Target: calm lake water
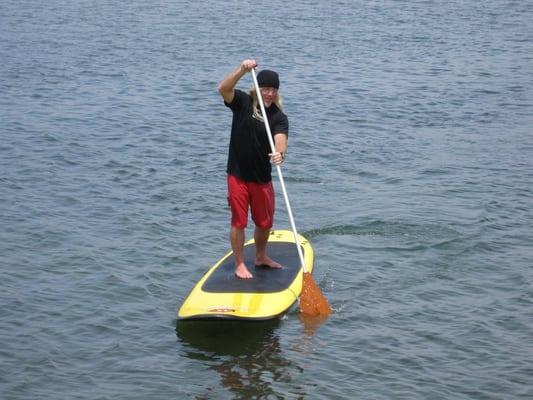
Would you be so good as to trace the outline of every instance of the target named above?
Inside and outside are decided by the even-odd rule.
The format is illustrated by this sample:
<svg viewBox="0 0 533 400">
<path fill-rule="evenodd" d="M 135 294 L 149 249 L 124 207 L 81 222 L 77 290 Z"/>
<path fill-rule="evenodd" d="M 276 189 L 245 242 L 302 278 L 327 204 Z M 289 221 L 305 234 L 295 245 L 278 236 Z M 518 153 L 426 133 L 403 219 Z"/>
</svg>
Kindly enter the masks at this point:
<svg viewBox="0 0 533 400">
<path fill-rule="evenodd" d="M 269 1 L 58 1 L 3 0 L 0 6 L 0 340 L 0 398 L 7 399 L 532 399 L 533 393 L 533 4 L 529 1 Z M 298 228 L 314 245 L 316 257 L 314 276 L 335 311 L 325 322 L 301 318 L 296 307 L 281 321 L 256 324 L 199 324 L 184 327 L 176 324 L 176 311 L 199 277 L 228 250 L 229 211 L 226 204 L 225 167 L 231 116 L 216 92 L 216 84 L 244 58 L 258 58 L 261 67 L 278 70 L 290 126 L 290 150 L 283 169 Z M 289 226 L 279 189 L 276 228 L 286 230 Z M 246 90 L 253 81 L 246 75 L 238 86 Z"/>
</svg>

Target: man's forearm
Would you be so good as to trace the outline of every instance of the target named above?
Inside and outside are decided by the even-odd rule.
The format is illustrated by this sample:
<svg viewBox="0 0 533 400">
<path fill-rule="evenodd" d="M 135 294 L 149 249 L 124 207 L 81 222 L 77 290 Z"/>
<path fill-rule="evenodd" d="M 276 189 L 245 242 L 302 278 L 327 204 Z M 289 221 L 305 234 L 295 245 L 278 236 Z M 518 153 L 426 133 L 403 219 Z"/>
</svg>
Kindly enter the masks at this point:
<svg viewBox="0 0 533 400">
<path fill-rule="evenodd" d="M 247 70 L 240 66 L 228 74 L 218 85 L 218 89 L 221 94 L 232 92 L 240 79 L 246 74 Z"/>
</svg>

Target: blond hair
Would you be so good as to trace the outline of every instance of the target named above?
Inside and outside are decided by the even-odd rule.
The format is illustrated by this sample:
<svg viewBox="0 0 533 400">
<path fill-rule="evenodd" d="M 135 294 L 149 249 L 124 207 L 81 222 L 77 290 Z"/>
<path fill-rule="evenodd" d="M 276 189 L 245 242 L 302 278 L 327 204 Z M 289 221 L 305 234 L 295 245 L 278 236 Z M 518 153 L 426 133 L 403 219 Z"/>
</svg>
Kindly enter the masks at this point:
<svg viewBox="0 0 533 400">
<path fill-rule="evenodd" d="M 262 115 L 261 117 L 260 107 L 256 92 L 255 87 L 253 87 L 249 90 L 249 94 L 252 98 L 253 115 L 256 119 L 263 120 Z M 283 100 L 280 94 L 278 93 L 274 102 L 274 103 L 281 111 L 283 108 Z"/>
</svg>

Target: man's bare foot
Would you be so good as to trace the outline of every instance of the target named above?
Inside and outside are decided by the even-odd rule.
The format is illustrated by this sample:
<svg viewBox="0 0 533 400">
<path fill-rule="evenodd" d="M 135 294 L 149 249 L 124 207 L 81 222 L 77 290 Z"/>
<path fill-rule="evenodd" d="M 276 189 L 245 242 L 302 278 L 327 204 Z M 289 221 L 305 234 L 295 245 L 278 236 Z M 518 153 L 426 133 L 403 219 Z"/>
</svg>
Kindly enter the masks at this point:
<svg viewBox="0 0 533 400">
<path fill-rule="evenodd" d="M 240 279 L 251 279 L 254 277 L 253 276 L 249 271 L 244 263 L 243 264 L 239 264 L 235 269 L 235 275 Z"/>
<path fill-rule="evenodd" d="M 268 267 L 275 269 L 279 269 L 282 268 L 282 265 L 271 259 L 271 258 L 267 256 L 263 258 L 256 258 L 255 262 L 255 266 L 259 266 Z"/>
</svg>

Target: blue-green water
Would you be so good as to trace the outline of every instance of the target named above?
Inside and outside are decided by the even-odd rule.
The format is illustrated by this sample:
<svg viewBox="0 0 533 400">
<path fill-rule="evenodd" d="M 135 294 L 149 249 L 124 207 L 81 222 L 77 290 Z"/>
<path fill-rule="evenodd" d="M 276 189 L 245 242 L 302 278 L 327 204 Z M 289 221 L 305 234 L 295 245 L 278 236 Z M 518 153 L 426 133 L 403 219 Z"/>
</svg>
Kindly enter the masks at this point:
<svg viewBox="0 0 533 400">
<path fill-rule="evenodd" d="M 533 4 L 528 1 L 267 1 L 58 1 L 4 0 L 0 6 L 0 383 L 1 399 L 528 399 L 533 398 L 533 160 Z M 335 312 L 326 322 L 302 319 L 296 309 L 274 324 L 203 324 L 176 330 L 175 312 L 196 281 L 227 250 L 228 212 L 225 194 L 225 165 L 231 116 L 215 90 L 220 79 L 246 57 L 258 58 L 261 66 L 278 70 L 291 127 L 289 155 L 283 169 L 298 229 L 312 241 L 316 254 L 315 277 Z M 289 228 L 280 194 L 275 228 Z M 246 76 L 239 87 L 249 88 L 252 77 Z"/>
</svg>

